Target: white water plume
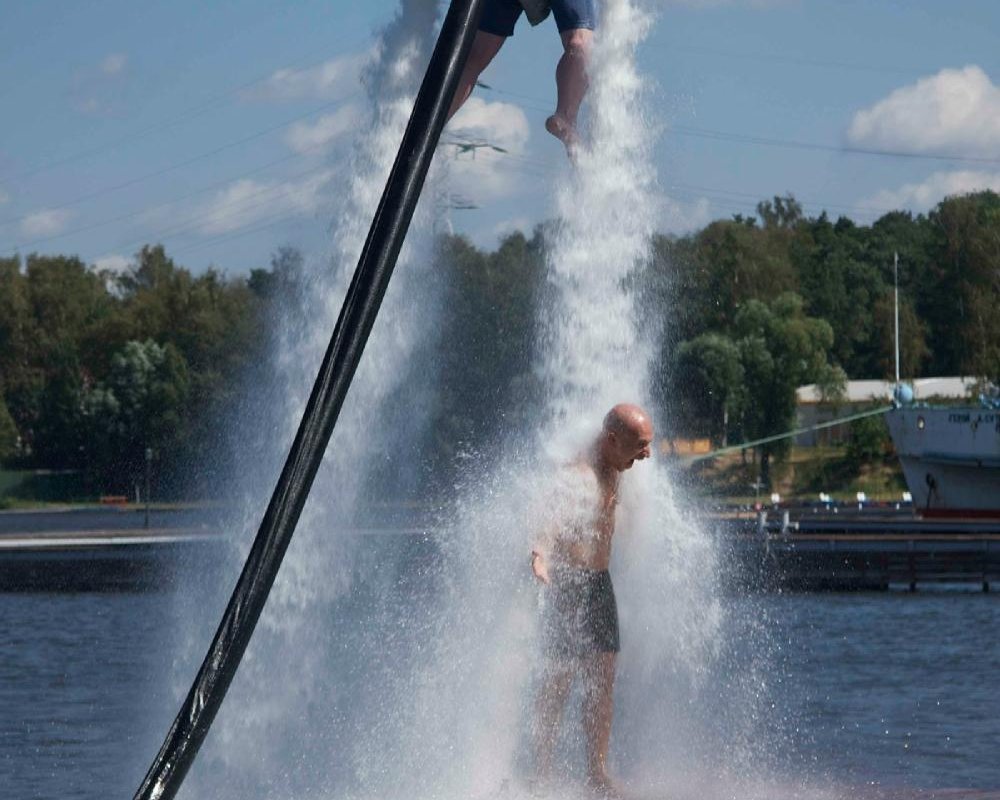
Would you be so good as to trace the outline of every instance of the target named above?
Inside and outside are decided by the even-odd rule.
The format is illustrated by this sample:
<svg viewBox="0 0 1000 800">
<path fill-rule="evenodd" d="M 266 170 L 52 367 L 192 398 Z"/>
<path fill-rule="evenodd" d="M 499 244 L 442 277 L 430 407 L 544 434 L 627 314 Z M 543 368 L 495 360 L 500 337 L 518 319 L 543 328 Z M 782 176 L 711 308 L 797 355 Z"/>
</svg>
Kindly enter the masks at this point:
<svg viewBox="0 0 1000 800">
<path fill-rule="evenodd" d="M 538 669 L 537 586 L 529 571 L 529 555 L 552 476 L 598 430 L 603 413 L 620 400 L 651 406 L 649 383 L 660 332 L 634 287 L 647 262 L 660 204 L 651 154 L 654 131 L 644 108 L 650 82 L 636 67 L 635 54 L 653 20 L 634 0 L 607 0 L 595 38 L 584 147 L 556 190 L 556 233 L 547 240 L 548 299 L 540 314 L 536 367 L 546 389 L 544 414 L 534 431 L 512 431 L 509 453 L 489 475 L 468 467 L 453 506 L 428 537 L 347 538 L 338 534 L 364 498 L 367 469 L 388 443 L 375 409 L 409 374 L 406 367 L 415 347 L 432 335 L 433 297 L 417 290 L 431 261 L 412 232 L 315 487 L 253 642 L 192 777 L 193 796 L 240 797 L 474 798 L 494 795 L 506 785 L 513 798 L 532 768 L 530 734 Z M 727 752 L 705 707 L 746 700 L 759 676 L 752 671 L 732 687 L 720 679 L 720 637 L 725 621 L 716 585 L 717 553 L 710 538 L 681 511 L 665 469 L 646 461 L 635 465 L 623 482 L 612 570 L 621 610 L 622 636 L 611 765 L 624 779 L 690 796 L 717 771 L 707 764 L 712 753 Z M 285 437 L 290 438 L 340 304 L 408 113 L 431 36 L 434 3 L 404 2 L 402 13 L 386 33 L 369 80 L 374 96 L 371 129 L 360 145 L 335 234 L 334 271 L 313 276 L 311 303 L 300 312 L 307 326 L 287 335 L 282 364 Z M 558 757 L 567 783 L 552 796 L 577 796 L 581 749 L 576 698 L 566 712 Z"/>
<path fill-rule="evenodd" d="M 648 404 L 648 381 L 660 329 L 645 318 L 634 284 L 648 260 L 658 204 L 650 152 L 652 133 L 642 105 L 648 78 L 638 74 L 634 55 L 652 20 L 629 0 L 606 2 L 591 63 L 590 115 L 585 147 L 557 191 L 557 234 L 547 245 L 550 302 L 541 307 L 536 365 L 545 387 L 545 415 L 534 432 L 514 431 L 507 456 L 487 475 L 469 466 L 455 506 L 434 532 L 439 548 L 431 575 L 441 592 L 423 620 L 420 655 L 397 667 L 397 674 L 383 686 L 392 720 L 383 726 L 386 704 L 379 703 L 380 724 L 360 734 L 368 746 L 370 768 L 356 787 L 358 798 L 519 796 L 534 766 L 531 742 L 536 686 L 541 667 L 537 634 L 538 587 L 529 570 L 529 556 L 555 476 L 569 458 L 596 435 L 606 409 L 623 399 Z M 640 463 L 624 479 L 612 571 L 618 586 L 623 634 L 612 763 L 621 776 L 657 787 L 683 773 L 689 787 L 701 764 L 690 764 L 713 746 L 697 702 L 716 653 L 722 615 L 716 591 L 714 546 L 680 511 L 666 473 L 651 463 Z M 582 752 L 577 695 L 566 710 L 558 756 L 562 778 L 551 797 L 579 796 Z"/>
<path fill-rule="evenodd" d="M 552 424 L 561 429 L 578 422 L 580 416 L 622 401 L 622 386 L 637 400 L 644 396 L 652 344 L 657 340 L 657 324 L 640 318 L 632 280 L 647 262 L 656 214 L 655 173 L 651 160 L 651 133 L 643 112 L 644 79 L 638 74 L 634 58 L 635 48 L 648 31 L 652 19 L 630 2 L 607 2 L 590 60 L 589 124 L 584 134 L 587 144 L 576 153 L 577 168 L 557 187 L 557 229 L 548 249 L 548 277 L 554 291 L 552 308 L 547 309 L 539 357 Z"/>
<path fill-rule="evenodd" d="M 353 587 L 356 573 L 367 566 L 357 540 L 343 532 L 374 499 L 366 494 L 367 480 L 393 447 L 418 435 L 418 424 L 394 419 L 385 405 L 399 386 L 419 372 L 432 375 L 434 370 L 412 364 L 418 344 L 427 343 L 437 305 L 427 204 L 420 203 L 394 275 L 317 478 L 252 641 L 200 759 L 187 783 L 191 796 L 257 798 L 326 786 L 329 775 L 345 771 L 343 762 L 328 759 L 329 750 L 346 750 L 327 729 L 342 713 L 345 691 L 331 675 L 337 672 L 338 629 L 330 622 L 341 612 L 337 607 Z M 395 17 L 381 32 L 362 79 L 369 97 L 369 120 L 359 130 L 332 227 L 332 254 L 310 264 L 298 307 L 291 309 L 279 334 L 266 440 L 273 449 L 251 467 L 239 551 L 233 558 L 242 560 L 263 511 L 263 506 L 296 429 L 339 312 L 406 125 L 433 44 L 438 7 L 435 0 L 403 0 Z"/>
<path fill-rule="evenodd" d="M 661 209 L 651 151 L 655 132 L 644 107 L 651 80 L 637 71 L 636 50 L 652 25 L 652 17 L 632 0 L 608 0 L 597 30 L 590 67 L 589 113 L 575 165 L 556 188 L 557 221 L 546 243 L 548 294 L 540 313 L 536 366 L 545 389 L 545 410 L 534 436 L 523 436 L 494 474 L 471 478 L 452 520 L 442 529 L 445 590 L 430 668 L 414 682 L 421 697 L 409 711 L 419 735 L 408 741 L 406 764 L 425 781 L 409 785 L 415 796 L 472 797 L 489 795 L 509 781 L 514 793 L 533 768 L 530 743 L 539 660 L 536 624 L 538 588 L 530 574 L 528 556 L 540 526 L 537 503 L 544 503 L 555 475 L 597 435 L 603 415 L 615 403 L 629 401 L 651 407 L 649 384 L 661 331 L 656 320 L 647 315 L 636 285 L 649 260 L 654 227 Z M 611 760 L 613 770 L 640 791 L 669 789 L 690 797 L 709 785 L 713 794 L 747 783 L 756 750 L 745 721 L 756 711 L 759 675 L 750 670 L 734 679 L 728 675 L 721 638 L 727 620 L 719 596 L 717 547 L 680 504 L 665 468 L 649 462 L 636 464 L 623 479 L 612 568 L 621 612 L 622 637 Z M 566 708 L 559 753 L 564 783 L 552 797 L 577 795 L 583 763 L 578 697 Z M 736 713 L 717 712 L 730 700 L 740 707 Z"/>
<path fill-rule="evenodd" d="M 653 81 L 639 72 L 635 52 L 653 24 L 651 12 L 632 0 L 605 2 L 591 60 L 590 112 L 576 169 L 558 190 L 559 226 L 547 255 L 554 305 L 546 314 L 548 333 L 538 359 L 547 388 L 548 416 L 541 437 L 553 461 L 569 459 L 586 437 L 594 438 L 605 411 L 618 402 L 636 402 L 653 411 L 649 387 L 662 323 L 644 307 L 636 286 L 650 258 L 653 232 L 664 206 L 658 194 L 651 149 L 656 133 L 646 107 Z M 623 477 L 612 568 L 619 600 L 623 644 L 619 659 L 612 761 L 624 777 L 657 784 L 693 754 L 690 742 L 705 734 L 695 703 L 716 653 L 723 614 L 717 592 L 715 547 L 709 537 L 683 512 L 666 471 L 655 463 L 639 462 Z"/>
</svg>

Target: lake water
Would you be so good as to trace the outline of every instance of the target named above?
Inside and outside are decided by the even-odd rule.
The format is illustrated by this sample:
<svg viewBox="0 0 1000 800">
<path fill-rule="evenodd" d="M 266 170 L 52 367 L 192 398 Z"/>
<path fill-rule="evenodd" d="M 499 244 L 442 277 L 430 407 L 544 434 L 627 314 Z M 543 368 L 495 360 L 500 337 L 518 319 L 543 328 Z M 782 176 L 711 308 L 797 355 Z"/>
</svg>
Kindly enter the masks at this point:
<svg viewBox="0 0 1000 800">
<path fill-rule="evenodd" d="M 1000 602 L 995 595 L 941 591 L 932 593 L 781 595 L 730 598 L 735 612 L 766 618 L 775 674 L 771 683 L 775 718 L 766 725 L 785 751 L 776 780 L 785 785 L 807 775 L 810 785 L 834 786 L 834 796 L 848 797 L 865 786 L 894 787 L 1000 789 L 1000 703 L 996 680 L 1000 661 Z M 176 592 L 138 594 L 0 594 L 0 798 L 90 798 L 131 797 L 173 717 L 184 689 L 172 654 L 181 605 Z"/>
</svg>

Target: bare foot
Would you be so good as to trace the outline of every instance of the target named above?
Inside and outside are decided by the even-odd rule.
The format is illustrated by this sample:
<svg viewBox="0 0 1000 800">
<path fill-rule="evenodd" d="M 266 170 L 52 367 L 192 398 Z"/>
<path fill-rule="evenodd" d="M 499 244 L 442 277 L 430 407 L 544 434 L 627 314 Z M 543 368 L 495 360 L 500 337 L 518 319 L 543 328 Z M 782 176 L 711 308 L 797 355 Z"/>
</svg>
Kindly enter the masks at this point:
<svg viewBox="0 0 1000 800">
<path fill-rule="evenodd" d="M 587 786 L 595 795 L 603 800 L 624 800 L 625 795 L 622 791 L 615 783 L 610 780 L 606 774 L 590 776 L 587 781 Z"/>
<path fill-rule="evenodd" d="M 571 159 L 574 157 L 575 152 L 579 145 L 579 138 L 577 134 L 575 126 L 559 114 L 553 114 L 546 119 L 545 123 L 545 127 L 548 132 L 563 142 Z"/>
</svg>

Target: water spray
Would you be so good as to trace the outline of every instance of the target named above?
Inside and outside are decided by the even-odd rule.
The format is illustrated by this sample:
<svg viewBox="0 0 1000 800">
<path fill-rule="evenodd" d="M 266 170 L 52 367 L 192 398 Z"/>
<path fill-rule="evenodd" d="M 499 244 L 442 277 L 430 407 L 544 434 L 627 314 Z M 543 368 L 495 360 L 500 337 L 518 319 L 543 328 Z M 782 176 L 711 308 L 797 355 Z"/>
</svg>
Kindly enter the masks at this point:
<svg viewBox="0 0 1000 800">
<path fill-rule="evenodd" d="M 137 800 L 174 797 L 212 724 L 246 649 L 303 508 L 385 292 L 417 201 L 477 26 L 482 0 L 454 0 L 446 17 L 392 171 L 301 424 L 246 563 L 205 660 L 157 756 L 135 796 Z"/>
</svg>

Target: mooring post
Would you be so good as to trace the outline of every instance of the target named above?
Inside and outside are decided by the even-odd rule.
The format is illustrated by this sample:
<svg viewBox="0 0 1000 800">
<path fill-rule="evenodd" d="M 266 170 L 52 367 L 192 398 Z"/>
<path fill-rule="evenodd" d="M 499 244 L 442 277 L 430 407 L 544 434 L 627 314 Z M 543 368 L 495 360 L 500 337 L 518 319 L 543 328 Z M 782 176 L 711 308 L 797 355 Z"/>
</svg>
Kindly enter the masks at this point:
<svg viewBox="0 0 1000 800">
<path fill-rule="evenodd" d="M 988 539 L 984 539 L 983 544 L 983 563 L 982 586 L 983 593 L 989 593 L 989 568 L 990 540 Z"/>
<path fill-rule="evenodd" d="M 917 581 L 915 559 L 914 553 L 915 547 L 914 541 L 912 539 L 907 542 L 909 552 L 908 563 L 910 574 L 909 592 L 915 593 L 917 589 Z"/>
</svg>

